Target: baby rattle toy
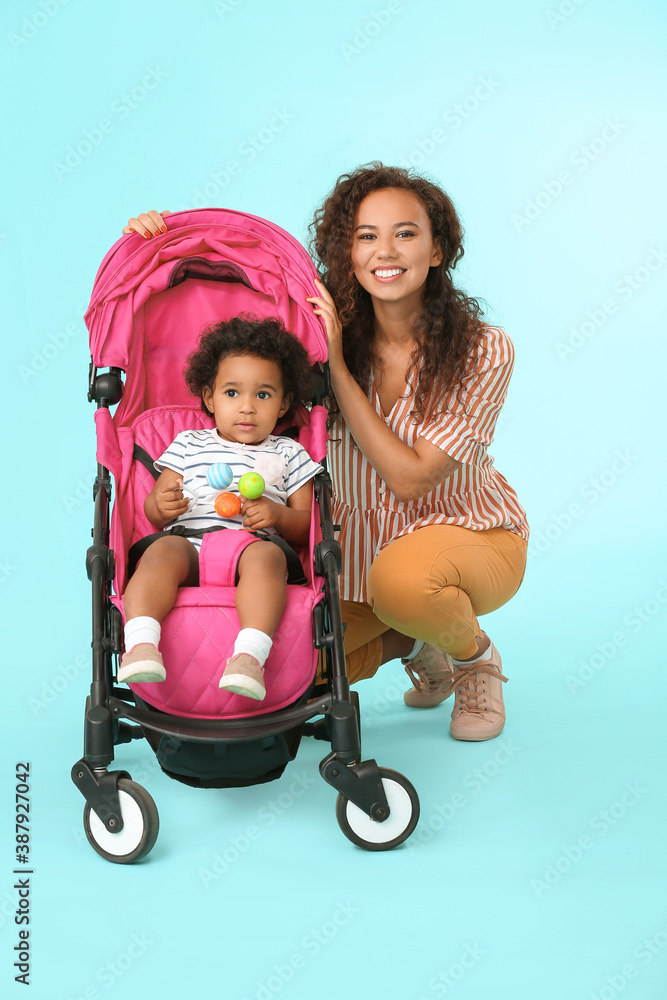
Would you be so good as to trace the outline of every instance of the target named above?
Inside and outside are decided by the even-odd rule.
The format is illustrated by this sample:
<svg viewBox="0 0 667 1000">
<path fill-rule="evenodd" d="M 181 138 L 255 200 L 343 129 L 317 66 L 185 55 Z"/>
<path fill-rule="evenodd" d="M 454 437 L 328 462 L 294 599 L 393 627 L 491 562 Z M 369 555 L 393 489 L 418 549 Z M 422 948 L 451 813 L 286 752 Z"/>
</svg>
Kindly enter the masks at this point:
<svg viewBox="0 0 667 1000">
<path fill-rule="evenodd" d="M 255 472 L 248 472 L 240 477 L 238 487 L 241 494 L 248 499 L 257 499 L 262 495 L 265 489 L 265 481 L 263 477 Z"/>
<path fill-rule="evenodd" d="M 238 490 L 242 497 L 253 500 L 262 496 L 265 490 L 267 481 L 278 483 L 284 471 L 284 461 L 276 456 L 258 456 L 258 463 L 266 475 L 261 475 L 258 471 L 244 473 L 240 478 L 238 484 Z M 233 472 L 229 465 L 222 463 L 214 463 L 208 469 L 206 475 L 208 484 L 214 489 L 226 491 L 233 481 Z M 240 513 L 242 501 L 236 493 L 222 492 L 215 499 L 214 506 L 217 514 L 224 518 L 234 518 Z M 263 457 L 264 463 L 260 462 Z"/>
<path fill-rule="evenodd" d="M 220 517 L 227 518 L 234 518 L 240 513 L 241 507 L 241 501 L 238 495 L 227 492 L 221 492 L 216 498 L 214 504 L 215 511 Z"/>
<path fill-rule="evenodd" d="M 233 473 L 229 465 L 222 463 L 214 463 L 208 469 L 206 475 L 207 482 L 213 489 L 224 490 L 232 483 Z M 241 507 L 241 501 L 237 495 L 227 492 L 222 492 L 215 499 L 214 506 L 217 514 L 224 518 L 233 518 L 239 514 Z"/>
<path fill-rule="evenodd" d="M 214 463 L 207 469 L 206 477 L 208 484 L 215 489 L 225 490 L 231 484 L 233 477 L 233 472 L 229 465 L 222 463 Z"/>
<path fill-rule="evenodd" d="M 264 493 L 265 483 L 262 477 L 255 473 L 249 472 L 240 477 L 238 486 L 240 494 L 247 499 L 257 499 Z M 214 506 L 217 514 L 224 518 L 232 518 L 237 516 L 241 509 L 241 500 L 238 495 L 228 492 L 222 492 L 215 499 Z"/>
<path fill-rule="evenodd" d="M 262 495 L 265 489 L 265 481 L 258 473 L 248 472 L 240 477 L 238 487 L 240 494 L 247 499 L 257 499 Z M 214 506 L 217 514 L 224 518 L 234 518 L 240 513 L 242 501 L 238 495 L 228 492 L 222 492 L 215 499 Z M 207 471 L 207 482 L 215 489 L 225 490 L 231 483 L 233 478 L 232 470 L 228 465 L 221 463 L 215 463 Z"/>
</svg>

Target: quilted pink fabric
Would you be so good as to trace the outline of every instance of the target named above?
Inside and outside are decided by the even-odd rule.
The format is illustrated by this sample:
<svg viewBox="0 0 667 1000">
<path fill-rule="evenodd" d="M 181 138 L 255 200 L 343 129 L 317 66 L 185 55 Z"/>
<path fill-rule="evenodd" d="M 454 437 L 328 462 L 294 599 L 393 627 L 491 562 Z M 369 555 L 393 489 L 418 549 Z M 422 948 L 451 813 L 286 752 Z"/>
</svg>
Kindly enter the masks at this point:
<svg viewBox="0 0 667 1000">
<path fill-rule="evenodd" d="M 181 588 L 175 606 L 163 623 L 161 649 L 167 674 L 166 682 L 130 685 L 146 702 L 165 712 L 187 717 L 216 718 L 242 718 L 275 711 L 292 703 L 307 689 L 315 673 L 317 652 L 312 645 L 312 609 L 323 595 L 307 586 L 287 586 L 287 607 L 275 633 L 273 646 L 265 667 L 266 699 L 260 702 L 219 690 L 218 683 L 227 658 L 231 656 L 234 640 L 239 630 L 233 588 Z M 122 600 L 116 604 L 122 608 Z"/>
</svg>

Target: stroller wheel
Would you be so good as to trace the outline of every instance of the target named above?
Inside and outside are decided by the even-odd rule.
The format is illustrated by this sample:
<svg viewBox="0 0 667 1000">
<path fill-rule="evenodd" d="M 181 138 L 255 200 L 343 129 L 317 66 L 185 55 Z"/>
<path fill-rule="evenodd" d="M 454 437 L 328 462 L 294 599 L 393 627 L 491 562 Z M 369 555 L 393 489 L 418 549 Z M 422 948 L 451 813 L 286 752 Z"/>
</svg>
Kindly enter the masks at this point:
<svg viewBox="0 0 667 1000">
<path fill-rule="evenodd" d="M 357 846 L 370 851 L 380 851 L 389 850 L 404 842 L 411 834 L 415 828 L 419 818 L 420 807 L 418 795 L 411 783 L 401 774 L 388 768 L 380 768 L 379 772 L 390 809 L 390 816 L 383 822 L 377 822 L 339 792 L 336 804 L 336 817 L 343 834 Z"/>
<path fill-rule="evenodd" d="M 159 818 L 157 808 L 150 794 L 140 785 L 126 778 L 122 778 L 117 782 L 124 829 L 114 834 L 107 829 L 88 803 L 85 807 L 83 818 L 84 828 L 88 841 L 97 853 L 107 860 L 115 863 L 124 864 L 135 862 L 146 856 L 154 846 L 159 832 Z"/>
</svg>

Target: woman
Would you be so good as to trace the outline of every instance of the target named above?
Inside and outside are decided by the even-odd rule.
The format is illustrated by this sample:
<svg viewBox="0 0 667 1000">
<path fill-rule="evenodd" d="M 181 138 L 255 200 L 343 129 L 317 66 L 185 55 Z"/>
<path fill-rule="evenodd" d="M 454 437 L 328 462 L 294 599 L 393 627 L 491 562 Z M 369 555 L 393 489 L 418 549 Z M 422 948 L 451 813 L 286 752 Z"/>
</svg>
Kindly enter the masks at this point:
<svg viewBox="0 0 667 1000">
<path fill-rule="evenodd" d="M 463 740 L 487 740 L 500 734 L 504 723 L 502 658 L 476 618 L 500 607 L 516 593 L 525 573 L 528 524 L 514 491 L 494 466 L 487 449 L 506 394 L 513 364 L 513 346 L 504 331 L 481 322 L 479 304 L 454 287 L 451 273 L 463 254 L 461 226 L 449 197 L 433 183 L 401 169 L 372 164 L 341 177 L 315 217 L 313 247 L 325 279 L 309 300 L 326 325 L 332 383 L 330 460 L 334 494 L 333 512 L 343 552 L 341 591 L 348 672 L 351 682 L 372 676 L 383 663 L 401 656 L 414 687 L 403 696 L 410 707 L 433 707 L 456 692 L 450 727 L 452 737 Z M 130 220 L 123 231 L 151 235 L 164 229 L 163 217 L 153 212 Z"/>
</svg>

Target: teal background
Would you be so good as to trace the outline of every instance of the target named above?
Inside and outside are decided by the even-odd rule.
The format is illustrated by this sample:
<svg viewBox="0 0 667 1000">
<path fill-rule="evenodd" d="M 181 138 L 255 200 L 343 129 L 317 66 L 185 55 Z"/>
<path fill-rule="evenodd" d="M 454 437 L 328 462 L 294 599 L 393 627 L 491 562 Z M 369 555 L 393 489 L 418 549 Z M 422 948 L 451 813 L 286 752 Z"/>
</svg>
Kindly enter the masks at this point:
<svg viewBox="0 0 667 1000">
<path fill-rule="evenodd" d="M 4 110 L 1 129 L 4 195 L 0 219 L 4 320 L 4 517 L 0 551 L 5 709 L 1 786 L 0 949 L 5 995 L 25 995 L 14 981 L 13 802 L 15 761 L 31 761 L 33 815 L 32 998 L 180 996 L 193 991 L 230 1000 L 384 995 L 389 1000 L 435 998 L 663 998 L 667 981 L 665 862 L 664 628 L 667 587 L 662 499 L 664 491 L 665 103 L 665 4 L 586 0 L 445 3 L 428 0 L 316 3 L 303 0 L 222 2 L 9 0 L 0 12 Z M 526 582 L 510 604 L 483 620 L 505 660 L 508 723 L 500 739 L 475 746 L 450 739 L 447 706 L 421 715 L 403 707 L 404 674 L 394 662 L 361 687 L 365 755 L 407 774 L 420 792 L 423 819 L 410 841 L 394 853 L 368 855 L 345 841 L 334 819 L 335 794 L 316 774 L 325 744 L 303 743 L 298 757 L 276 784 L 226 792 L 193 791 L 164 777 L 145 744 L 118 747 L 117 764 L 150 790 L 161 813 L 161 837 L 146 863 L 127 868 L 102 862 L 82 836 L 80 797 L 68 775 L 81 753 L 83 709 L 89 678 L 90 594 L 83 563 L 92 519 L 93 409 L 86 401 L 88 350 L 82 316 L 99 263 L 130 214 L 213 204 L 263 215 L 306 241 L 308 221 L 341 173 L 373 159 L 416 166 L 448 190 L 467 231 L 458 284 L 486 301 L 488 318 L 506 329 L 516 344 L 517 367 L 491 452 L 528 511 L 533 534 Z M 99 142 L 68 168 L 87 130 Z M 154 89 L 130 94 L 152 69 Z"/>
</svg>

